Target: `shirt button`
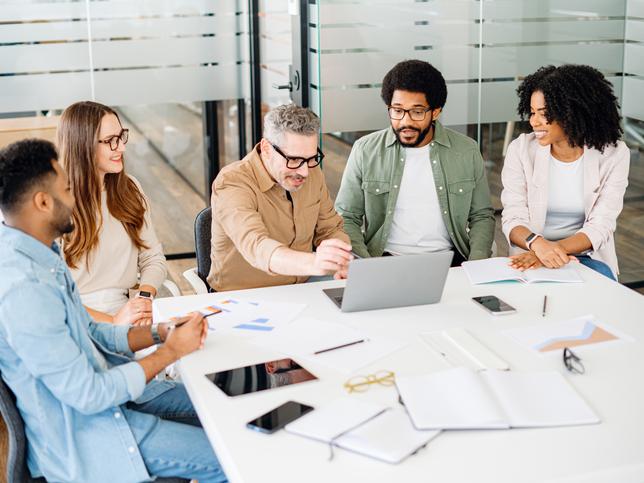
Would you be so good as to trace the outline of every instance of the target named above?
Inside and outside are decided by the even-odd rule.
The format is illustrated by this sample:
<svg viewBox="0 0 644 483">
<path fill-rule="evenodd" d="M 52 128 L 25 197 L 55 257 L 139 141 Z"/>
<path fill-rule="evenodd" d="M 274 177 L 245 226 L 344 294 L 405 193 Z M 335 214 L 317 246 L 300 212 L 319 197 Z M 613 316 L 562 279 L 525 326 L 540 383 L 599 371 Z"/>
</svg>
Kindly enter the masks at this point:
<svg viewBox="0 0 644 483">
<path fill-rule="evenodd" d="M 434 146 L 434 142 L 431 142 L 430 145 L 433 146 Z"/>
<path fill-rule="evenodd" d="M 60 288 L 63 290 L 65 290 L 65 286 L 64 285 L 60 285 Z"/>
<path fill-rule="evenodd" d="M 433 164 L 436 164 L 436 160 L 435 161 L 434 159 Z"/>
<path fill-rule="evenodd" d="M 391 214 L 393 212 L 390 210 L 389 209 L 388 214 Z"/>
<path fill-rule="evenodd" d="M 459 189 L 459 193 L 462 193 L 464 191 L 461 189 Z"/>
<path fill-rule="evenodd" d="M 447 214 L 447 211 L 442 212 L 445 214 Z"/>
<path fill-rule="evenodd" d="M 439 190 L 442 190 L 444 188 L 441 186 L 439 186 Z"/>
<path fill-rule="evenodd" d="M 378 188 L 374 191 L 379 192 L 380 190 Z"/>
<path fill-rule="evenodd" d="M 397 189 L 398 187 L 398 185 L 394 185 L 394 188 Z"/>
<path fill-rule="evenodd" d="M 51 273 L 55 273 L 55 269 L 53 268 L 51 269 L 50 270 Z"/>
<path fill-rule="evenodd" d="M 129 453 L 133 453 L 135 452 L 135 448 L 133 446 L 129 446 L 131 447 L 128 447 L 128 451 Z"/>
<path fill-rule="evenodd" d="M 114 415 L 115 418 L 118 419 L 122 416 L 121 415 L 119 412 L 115 412 Z"/>
</svg>

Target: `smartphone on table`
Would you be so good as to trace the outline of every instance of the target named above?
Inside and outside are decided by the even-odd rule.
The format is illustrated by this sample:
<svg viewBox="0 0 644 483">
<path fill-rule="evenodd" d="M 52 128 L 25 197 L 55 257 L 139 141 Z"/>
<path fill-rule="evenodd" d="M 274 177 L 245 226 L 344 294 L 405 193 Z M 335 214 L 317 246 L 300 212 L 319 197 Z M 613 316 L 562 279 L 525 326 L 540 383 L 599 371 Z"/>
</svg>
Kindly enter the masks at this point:
<svg viewBox="0 0 644 483">
<path fill-rule="evenodd" d="M 472 300 L 487 311 L 493 315 L 504 315 L 516 313 L 516 310 L 511 306 L 497 297 L 492 295 L 484 296 L 473 297 Z"/>
<path fill-rule="evenodd" d="M 313 407 L 293 401 L 289 401 L 253 420 L 247 423 L 247 427 L 253 430 L 269 434 L 274 432 L 307 413 L 313 410 Z"/>
</svg>

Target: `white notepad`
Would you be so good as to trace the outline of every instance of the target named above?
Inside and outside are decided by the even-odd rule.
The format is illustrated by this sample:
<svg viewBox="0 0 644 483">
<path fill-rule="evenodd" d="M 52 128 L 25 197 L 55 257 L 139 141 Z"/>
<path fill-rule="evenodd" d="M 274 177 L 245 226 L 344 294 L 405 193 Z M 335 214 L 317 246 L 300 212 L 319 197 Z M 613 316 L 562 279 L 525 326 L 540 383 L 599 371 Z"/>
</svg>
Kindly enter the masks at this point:
<svg viewBox="0 0 644 483">
<path fill-rule="evenodd" d="M 332 444 L 337 447 L 393 464 L 400 462 L 424 446 L 441 432 L 436 430 L 424 431 L 416 430 L 412 425 L 405 410 L 399 407 L 392 409 L 382 405 L 366 402 L 350 397 L 338 399 L 323 407 L 311 412 L 286 426 L 285 430 L 291 433 Z"/>
<path fill-rule="evenodd" d="M 527 270 L 522 272 L 508 266 L 511 260 L 506 257 L 497 257 L 488 259 L 462 262 L 462 266 L 472 284 L 481 284 L 494 282 L 514 280 L 525 283 L 548 282 L 575 283 L 583 282 L 575 267 L 575 263 L 572 262 L 558 269 L 540 268 Z"/>
<path fill-rule="evenodd" d="M 421 376 L 398 377 L 395 383 L 416 429 L 491 429 L 566 426 L 600 423 L 600 419 L 570 385 L 561 374 L 555 371 L 526 373 L 506 371 L 489 370 L 477 373 L 468 368 L 461 367 Z"/>
</svg>

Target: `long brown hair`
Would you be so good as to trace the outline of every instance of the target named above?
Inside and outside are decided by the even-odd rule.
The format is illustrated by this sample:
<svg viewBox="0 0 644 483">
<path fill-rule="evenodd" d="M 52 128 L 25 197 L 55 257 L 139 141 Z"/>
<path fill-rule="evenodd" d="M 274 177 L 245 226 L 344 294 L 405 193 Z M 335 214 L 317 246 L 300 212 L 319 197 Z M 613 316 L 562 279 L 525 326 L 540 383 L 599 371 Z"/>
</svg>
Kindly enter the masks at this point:
<svg viewBox="0 0 644 483">
<path fill-rule="evenodd" d="M 75 230 L 64 237 L 63 249 L 66 262 L 72 268 L 76 268 L 79 261 L 99 244 L 98 234 L 102 224 L 100 177 L 95 156 L 102 119 L 108 114 L 114 114 L 120 120 L 117 113 L 112 109 L 96 102 L 84 101 L 69 106 L 62 114 L 57 131 L 59 153 L 76 201 L 72 216 Z M 118 173 L 107 173 L 104 178 L 107 206 L 109 213 L 122 223 L 130 238 L 138 249 L 147 248 L 140 236 L 147 207 L 145 199 L 134 181 L 122 171 Z"/>
</svg>

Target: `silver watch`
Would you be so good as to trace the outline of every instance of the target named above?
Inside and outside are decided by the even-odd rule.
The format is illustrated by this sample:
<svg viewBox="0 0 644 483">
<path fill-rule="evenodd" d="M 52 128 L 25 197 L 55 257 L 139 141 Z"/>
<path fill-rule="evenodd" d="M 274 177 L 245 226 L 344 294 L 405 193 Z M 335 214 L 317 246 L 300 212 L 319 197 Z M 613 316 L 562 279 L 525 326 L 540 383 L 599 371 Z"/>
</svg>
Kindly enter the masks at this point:
<svg viewBox="0 0 644 483">
<path fill-rule="evenodd" d="M 159 328 L 159 323 L 155 323 L 151 325 L 151 335 L 154 342 L 154 344 L 162 344 L 163 342 L 161 339 L 158 328 Z"/>
</svg>

